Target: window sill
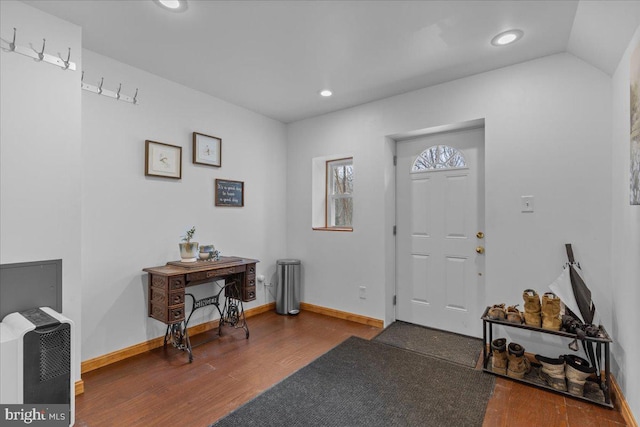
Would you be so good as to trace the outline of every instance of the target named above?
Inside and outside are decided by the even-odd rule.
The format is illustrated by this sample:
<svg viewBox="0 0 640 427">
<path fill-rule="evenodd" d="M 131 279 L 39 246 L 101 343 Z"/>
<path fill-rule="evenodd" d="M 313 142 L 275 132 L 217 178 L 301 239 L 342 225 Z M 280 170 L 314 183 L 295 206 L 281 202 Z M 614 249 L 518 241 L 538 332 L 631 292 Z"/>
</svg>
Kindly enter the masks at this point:
<svg viewBox="0 0 640 427">
<path fill-rule="evenodd" d="M 329 231 L 348 232 L 353 232 L 353 228 L 351 227 L 313 227 L 312 230 L 317 231 Z"/>
</svg>

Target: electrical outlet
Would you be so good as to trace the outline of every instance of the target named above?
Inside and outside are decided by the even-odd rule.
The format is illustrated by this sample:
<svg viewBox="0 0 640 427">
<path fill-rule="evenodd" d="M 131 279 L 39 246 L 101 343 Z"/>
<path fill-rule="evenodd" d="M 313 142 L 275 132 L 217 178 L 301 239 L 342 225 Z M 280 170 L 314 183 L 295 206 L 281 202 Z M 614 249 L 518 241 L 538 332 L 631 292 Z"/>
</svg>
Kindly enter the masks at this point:
<svg viewBox="0 0 640 427">
<path fill-rule="evenodd" d="M 362 299 L 366 299 L 366 287 L 364 286 L 360 286 L 359 289 L 359 298 Z"/>
</svg>

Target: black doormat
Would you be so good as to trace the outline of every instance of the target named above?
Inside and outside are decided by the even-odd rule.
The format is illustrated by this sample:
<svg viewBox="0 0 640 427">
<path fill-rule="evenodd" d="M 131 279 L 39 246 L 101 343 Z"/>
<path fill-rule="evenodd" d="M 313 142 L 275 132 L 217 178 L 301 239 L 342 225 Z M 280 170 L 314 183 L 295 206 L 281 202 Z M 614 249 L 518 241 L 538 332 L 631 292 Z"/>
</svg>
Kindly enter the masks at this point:
<svg viewBox="0 0 640 427">
<path fill-rule="evenodd" d="M 237 426 L 310 426 L 334 427 L 355 426 L 375 427 L 380 426 L 482 426 L 486 407 L 494 385 L 494 377 L 444 361 L 377 342 L 352 337 L 212 425 L 216 427 Z"/>
<path fill-rule="evenodd" d="M 482 340 L 453 333 L 429 328 L 400 321 L 396 321 L 390 325 L 373 340 L 376 341 L 441 359 L 469 367 L 475 367 L 482 349 Z"/>
</svg>

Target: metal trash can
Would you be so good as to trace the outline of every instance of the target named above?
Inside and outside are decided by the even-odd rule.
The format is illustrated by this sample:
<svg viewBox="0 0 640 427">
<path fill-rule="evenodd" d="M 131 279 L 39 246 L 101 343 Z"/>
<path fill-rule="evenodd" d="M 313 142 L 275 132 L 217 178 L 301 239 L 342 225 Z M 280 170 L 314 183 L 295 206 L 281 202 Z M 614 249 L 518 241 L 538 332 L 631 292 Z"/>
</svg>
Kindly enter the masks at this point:
<svg viewBox="0 0 640 427">
<path fill-rule="evenodd" d="M 282 259 L 277 261 L 277 278 L 276 301 L 276 313 L 286 315 L 294 315 L 299 313 L 300 299 L 300 286 L 301 264 L 300 260 L 292 259 Z"/>
</svg>

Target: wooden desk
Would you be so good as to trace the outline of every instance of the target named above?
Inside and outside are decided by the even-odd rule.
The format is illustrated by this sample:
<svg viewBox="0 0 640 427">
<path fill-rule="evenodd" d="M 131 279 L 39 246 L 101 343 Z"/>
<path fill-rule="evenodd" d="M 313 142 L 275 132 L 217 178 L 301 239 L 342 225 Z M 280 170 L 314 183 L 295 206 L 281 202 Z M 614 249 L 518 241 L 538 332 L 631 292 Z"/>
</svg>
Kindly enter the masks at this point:
<svg viewBox="0 0 640 427">
<path fill-rule="evenodd" d="M 217 261 L 199 261 L 188 263 L 177 261 L 170 262 L 163 266 L 146 268 L 142 270 L 148 273 L 148 316 L 168 325 L 165 337 L 165 346 L 169 338 L 174 346 L 189 352 L 189 359 L 192 360 L 192 353 L 187 331 L 189 318 L 185 318 L 185 295 L 193 297 L 192 313 L 195 309 L 208 305 L 216 305 L 220 314 L 220 326 L 226 322 L 235 326 L 240 319 L 248 337 L 248 332 L 241 303 L 256 300 L 255 280 L 257 260 L 237 257 L 222 257 Z M 219 280 L 224 280 L 232 285 L 224 287 L 226 301 L 222 310 L 219 306 L 219 299 L 220 293 L 204 299 L 196 301 L 193 295 L 184 292 L 187 287 Z M 234 304 L 229 304 L 228 299 L 240 301 L 241 314 Z M 229 306 L 233 310 L 227 310 Z"/>
</svg>

